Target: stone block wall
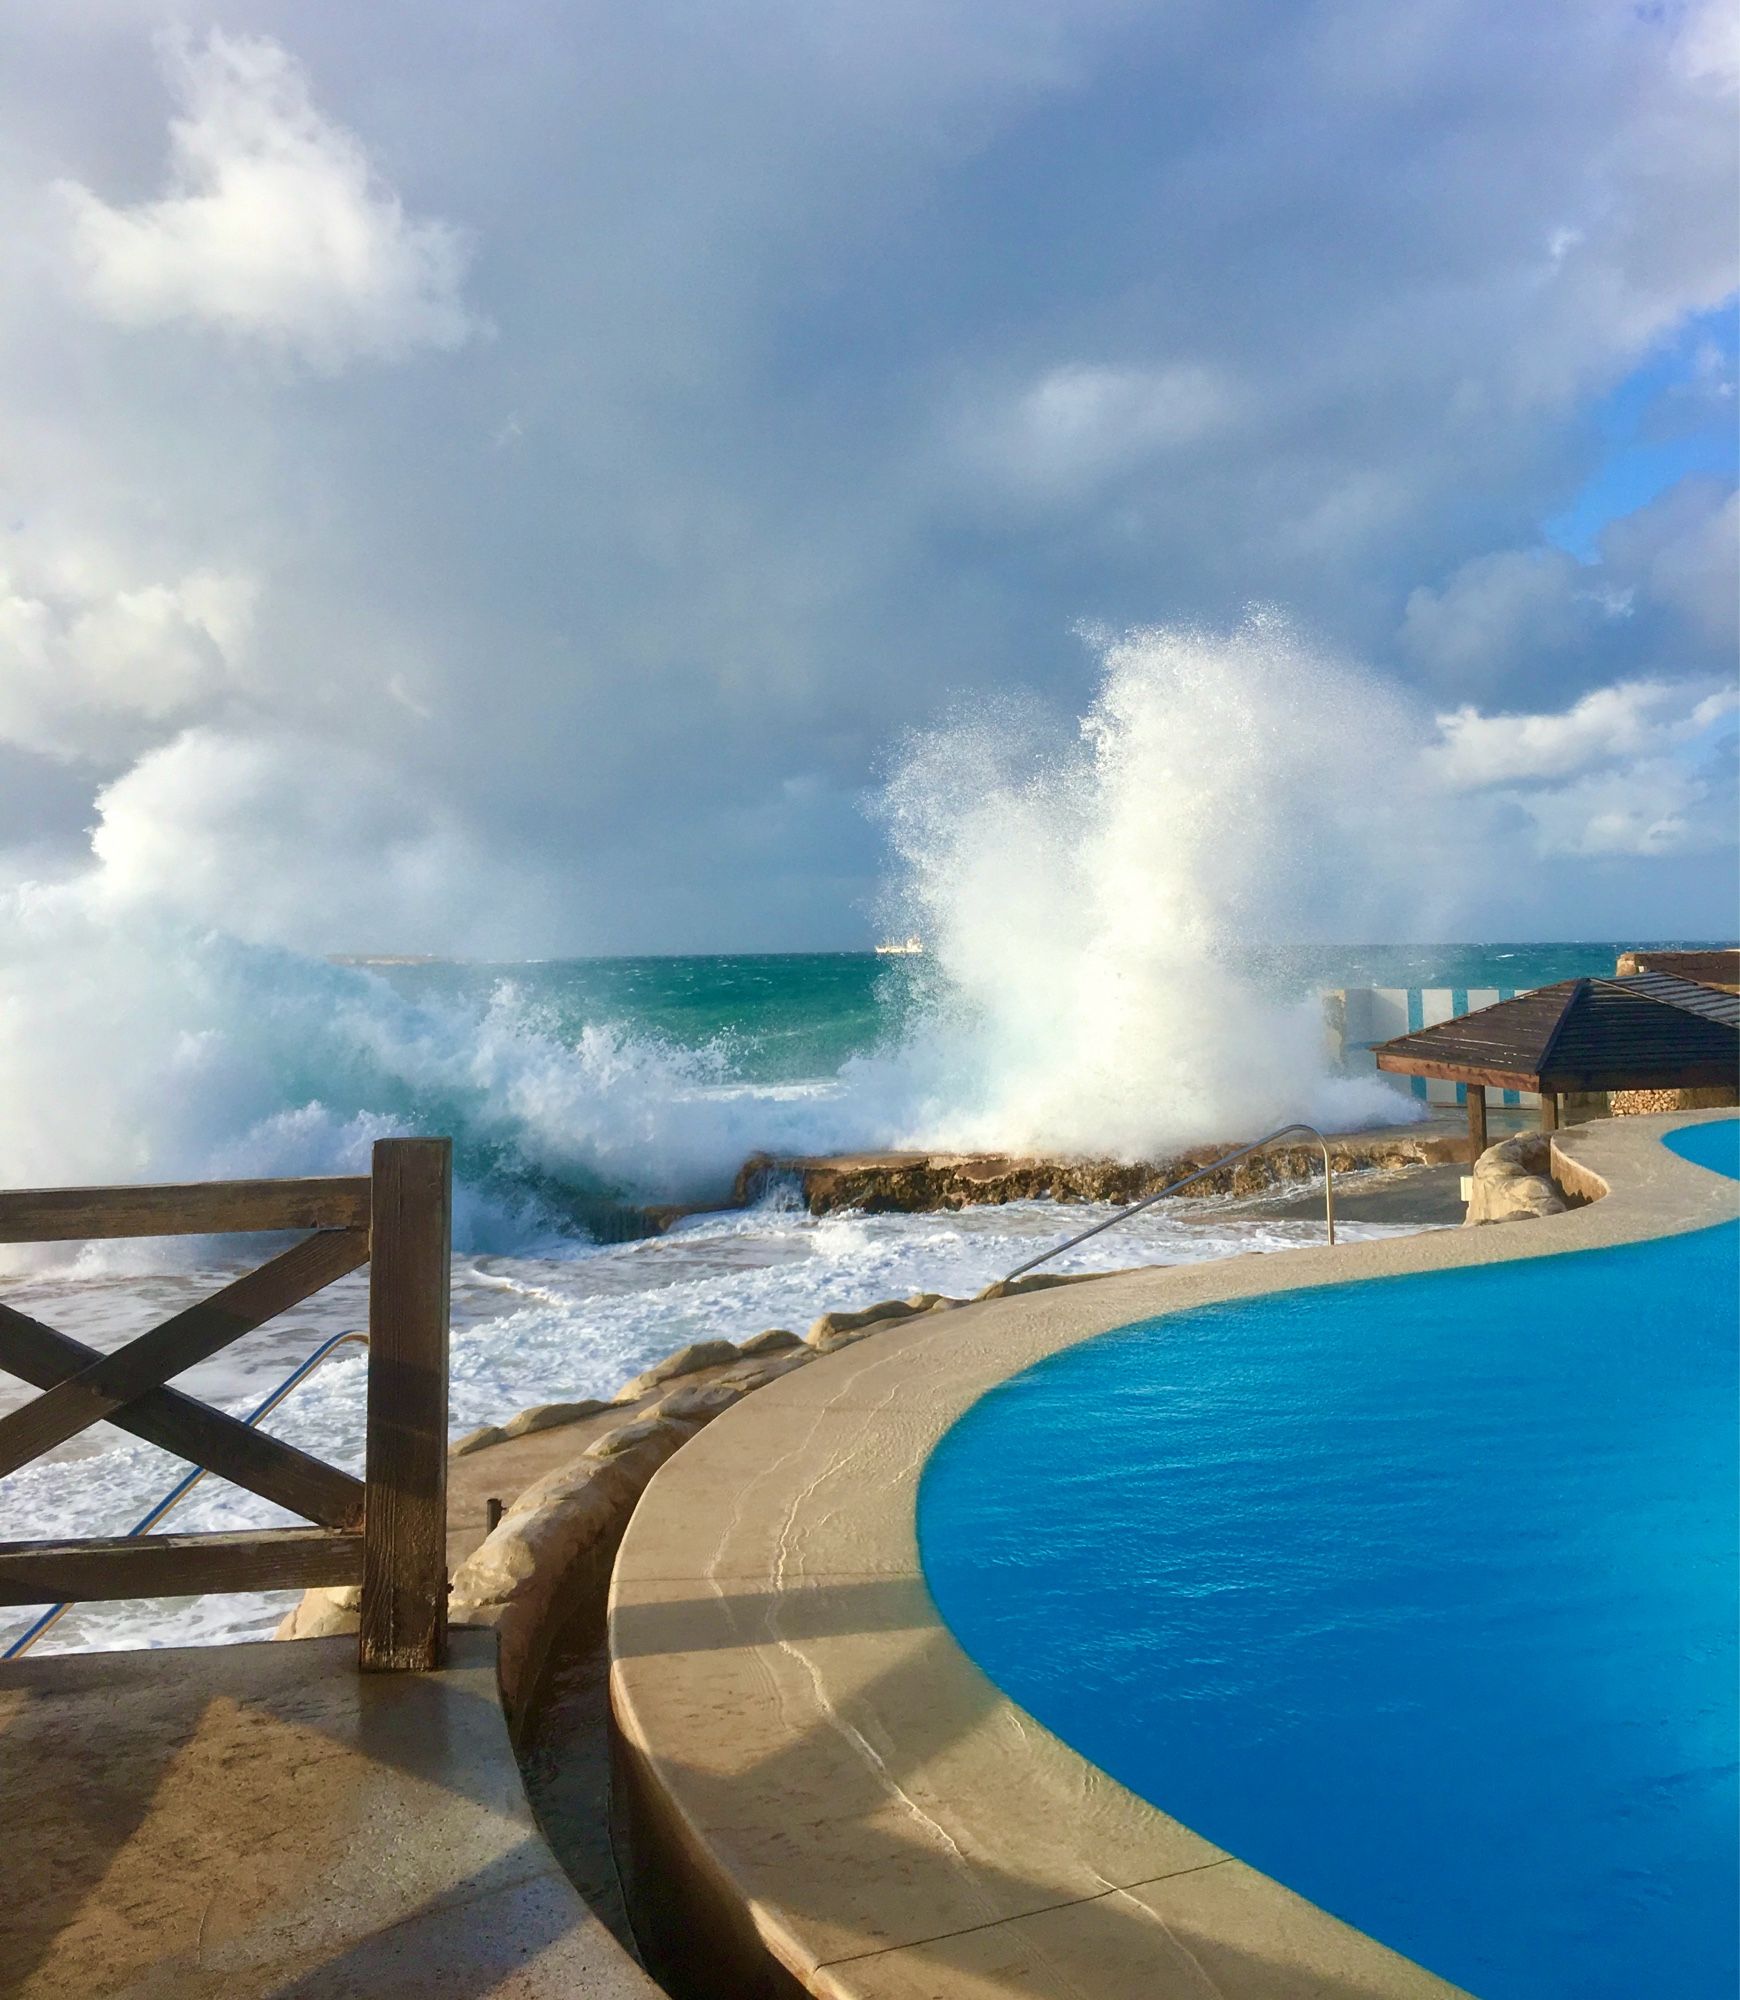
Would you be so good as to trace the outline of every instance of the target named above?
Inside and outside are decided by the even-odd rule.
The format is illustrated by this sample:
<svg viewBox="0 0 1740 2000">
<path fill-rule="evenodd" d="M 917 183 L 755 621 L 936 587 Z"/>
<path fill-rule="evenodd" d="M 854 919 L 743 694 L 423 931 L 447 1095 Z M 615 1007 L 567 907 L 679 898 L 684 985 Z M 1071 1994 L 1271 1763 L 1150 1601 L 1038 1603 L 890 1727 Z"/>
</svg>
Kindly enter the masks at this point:
<svg viewBox="0 0 1740 2000">
<path fill-rule="evenodd" d="M 1729 1107 L 1740 1104 L 1740 1093 L 1733 1088 L 1717 1087 L 1670 1089 L 1648 1089 L 1612 1092 L 1608 1094 L 1609 1111 L 1612 1116 L 1656 1115 L 1675 1112 Z"/>
</svg>

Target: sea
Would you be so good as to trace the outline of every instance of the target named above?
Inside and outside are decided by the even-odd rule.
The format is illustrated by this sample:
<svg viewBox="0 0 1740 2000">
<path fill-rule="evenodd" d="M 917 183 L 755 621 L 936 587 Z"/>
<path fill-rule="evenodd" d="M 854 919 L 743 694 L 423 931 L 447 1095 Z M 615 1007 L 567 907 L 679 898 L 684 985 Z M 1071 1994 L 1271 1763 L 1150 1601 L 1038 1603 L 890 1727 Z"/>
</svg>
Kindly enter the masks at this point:
<svg viewBox="0 0 1740 2000">
<path fill-rule="evenodd" d="M 1617 952 L 1642 942 L 1398 945 L 1247 951 L 1238 964 L 1098 966 L 1060 982 L 1039 955 L 976 992 L 947 963 L 860 953 L 613 958 L 507 964 L 311 959 L 225 938 L 158 939 L 150 982 L 132 976 L 124 1033 L 97 1037 L 71 997 L 43 1024 L 41 1117 L 17 1086 L 0 1121 L 0 1186 L 363 1171 L 373 1138 L 398 1131 L 450 1134 L 456 1161 L 451 1410 L 454 1437 L 540 1402 L 610 1394 L 649 1362 L 694 1339 L 743 1337 L 924 1288 L 965 1297 L 1100 1211 L 1039 1201 L 929 1215 L 807 1214 L 791 1184 L 775 1180 L 748 1209 L 727 1206 L 734 1174 L 752 1152 L 815 1153 L 900 1145 L 1101 1152 L 1131 1157 L 1178 1140 L 1237 1139 L 1294 1115 L 1345 1128 L 1415 1116 L 1415 1104 L 1387 1082 L 1332 1076 L 1321 1064 L 1321 992 L 1344 985 L 1522 988 L 1613 969 Z M 107 1351 L 258 1262 L 272 1243 L 211 1238 L 0 1250 L 7 1302 Z M 0 1483 L 0 1539 L 124 1533 L 188 1468 L 164 1453 L 100 1425 Z M 1248 1213 L 1248 1202 L 1176 1199 L 1070 1254 L 1058 1269 L 1100 1269 L 1264 1252 L 1316 1240 L 1319 1224 Z M 295 1600 L 268 1593 L 77 1607 L 43 1638 L 41 1651 L 208 1643 L 264 1636 Z M 366 1276 L 358 1273 L 189 1372 L 177 1386 L 243 1415 L 324 1338 L 365 1323 Z M 263 1426 L 333 1462 L 361 1471 L 365 1361 L 352 1346 L 327 1361 Z M 287 1515 L 207 1478 L 165 1524 L 186 1531 L 282 1524 Z M 64 990 L 100 1010 L 118 989 L 95 959 Z M 639 1213 L 652 1202 L 694 1210 L 663 1234 L 646 1235 Z M 0 1613 L 0 1651 L 36 1614 Z M 31 1393 L 3 1382 L 0 1409 Z M 1349 1238 L 1395 1230 L 1350 1223 Z M 1110 990 L 1117 1014 L 1090 1014 Z"/>
</svg>

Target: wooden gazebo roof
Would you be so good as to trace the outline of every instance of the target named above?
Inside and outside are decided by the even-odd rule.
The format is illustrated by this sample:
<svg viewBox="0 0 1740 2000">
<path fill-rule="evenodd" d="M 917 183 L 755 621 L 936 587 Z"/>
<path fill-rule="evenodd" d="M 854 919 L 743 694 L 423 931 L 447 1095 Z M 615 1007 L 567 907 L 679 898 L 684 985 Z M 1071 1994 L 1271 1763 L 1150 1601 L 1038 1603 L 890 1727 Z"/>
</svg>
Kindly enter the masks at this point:
<svg viewBox="0 0 1740 2000">
<path fill-rule="evenodd" d="M 1380 1070 L 1556 1096 L 1568 1092 L 1733 1086 L 1740 1078 L 1740 996 L 1664 973 L 1646 973 L 1560 982 L 1376 1045 L 1373 1051 Z"/>
<path fill-rule="evenodd" d="M 1740 990 L 1740 947 L 1720 947 L 1696 950 L 1638 948 L 1621 954 L 1616 969 L 1620 975 L 1648 972 L 1666 973 L 1686 980 L 1723 987 L 1731 993 Z"/>
</svg>

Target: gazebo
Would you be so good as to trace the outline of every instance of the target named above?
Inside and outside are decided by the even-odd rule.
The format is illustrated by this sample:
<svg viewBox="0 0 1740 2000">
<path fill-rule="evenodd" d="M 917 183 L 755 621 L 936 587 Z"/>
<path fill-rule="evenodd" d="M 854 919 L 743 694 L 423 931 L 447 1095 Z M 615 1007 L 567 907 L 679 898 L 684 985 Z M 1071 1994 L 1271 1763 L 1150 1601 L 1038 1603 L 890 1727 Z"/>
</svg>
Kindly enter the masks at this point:
<svg viewBox="0 0 1740 2000">
<path fill-rule="evenodd" d="M 1542 1130 L 1557 1129 L 1561 1097 L 1575 1093 L 1696 1091 L 1715 1093 L 1710 1102 L 1734 1102 L 1740 1081 L 1740 996 L 1667 973 L 1644 972 L 1607 978 L 1583 978 L 1559 982 L 1376 1045 L 1373 1051 L 1379 1070 L 1464 1083 L 1474 1158 L 1487 1146 L 1485 1090 L 1490 1086 L 1539 1094 Z"/>
<path fill-rule="evenodd" d="M 1707 986 L 1717 986 L 1730 993 L 1740 992 L 1740 947 L 1718 947 L 1694 950 L 1639 948 L 1621 953 L 1615 970 L 1621 975 L 1648 972 L 1666 973 Z"/>
</svg>

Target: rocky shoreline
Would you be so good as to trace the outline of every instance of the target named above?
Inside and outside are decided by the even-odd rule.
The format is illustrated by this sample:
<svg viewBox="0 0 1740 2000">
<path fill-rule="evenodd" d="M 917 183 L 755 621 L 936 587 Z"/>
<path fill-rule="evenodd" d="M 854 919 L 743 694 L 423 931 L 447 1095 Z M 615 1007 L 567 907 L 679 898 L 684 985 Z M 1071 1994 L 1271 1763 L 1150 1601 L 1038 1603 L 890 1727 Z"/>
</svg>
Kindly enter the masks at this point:
<svg viewBox="0 0 1740 2000">
<path fill-rule="evenodd" d="M 747 1207 L 779 1183 L 796 1186 L 809 1213 L 819 1216 L 848 1208 L 870 1213 L 911 1213 L 1031 1200 L 1125 1203 L 1141 1199 L 1211 1164 L 1244 1141 L 1197 1146 L 1154 1161 L 1132 1163 L 1106 1159 L 1027 1158 L 997 1154 L 877 1152 L 832 1156 L 753 1155 L 738 1173 L 729 1206 Z M 1467 1162 L 1469 1142 L 1464 1134 L 1420 1127 L 1333 1136 L 1327 1140 L 1335 1173 Z M 1283 1183 L 1306 1180 L 1322 1171 L 1322 1154 L 1314 1143 L 1276 1145 L 1194 1183 L 1190 1194 L 1257 1194 Z"/>
</svg>

